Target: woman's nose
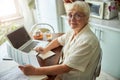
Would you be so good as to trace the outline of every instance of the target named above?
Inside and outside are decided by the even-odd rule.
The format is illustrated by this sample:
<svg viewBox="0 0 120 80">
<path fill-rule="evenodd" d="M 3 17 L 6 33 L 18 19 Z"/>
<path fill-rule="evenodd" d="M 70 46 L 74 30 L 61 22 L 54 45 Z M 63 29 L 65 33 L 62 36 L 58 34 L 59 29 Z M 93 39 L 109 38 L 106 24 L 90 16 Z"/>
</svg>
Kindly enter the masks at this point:
<svg viewBox="0 0 120 80">
<path fill-rule="evenodd" d="M 75 16 L 72 16 L 71 19 L 71 21 L 75 21 L 76 20 Z"/>
</svg>

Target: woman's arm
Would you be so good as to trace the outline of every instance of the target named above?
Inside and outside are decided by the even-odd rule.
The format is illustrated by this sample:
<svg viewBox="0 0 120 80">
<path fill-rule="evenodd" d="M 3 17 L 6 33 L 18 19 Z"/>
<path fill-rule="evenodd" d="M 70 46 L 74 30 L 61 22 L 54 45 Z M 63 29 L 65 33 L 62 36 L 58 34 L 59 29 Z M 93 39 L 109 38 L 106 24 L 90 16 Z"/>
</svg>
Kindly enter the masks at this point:
<svg viewBox="0 0 120 80">
<path fill-rule="evenodd" d="M 49 51 L 59 46 L 60 46 L 60 44 L 57 39 L 55 39 L 49 43 L 45 48 L 48 52 Z"/>
<path fill-rule="evenodd" d="M 72 68 L 71 68 L 64 64 L 59 64 L 61 65 L 56 65 L 52 66 L 44 67 L 37 68 L 37 73 L 41 75 L 45 75 L 43 74 L 48 75 L 56 75 L 65 73 L 69 72 Z"/>
<path fill-rule="evenodd" d="M 29 75 L 55 75 L 69 72 L 72 68 L 71 68 L 64 64 L 59 64 L 61 65 L 55 65 L 51 66 L 43 67 L 36 68 L 30 65 L 20 66 L 19 67 L 23 72 L 24 74 Z"/>
<path fill-rule="evenodd" d="M 55 39 L 49 43 L 45 48 L 39 47 L 38 46 L 35 50 L 39 53 L 45 53 L 59 46 L 60 46 L 60 44 L 57 39 Z"/>
</svg>

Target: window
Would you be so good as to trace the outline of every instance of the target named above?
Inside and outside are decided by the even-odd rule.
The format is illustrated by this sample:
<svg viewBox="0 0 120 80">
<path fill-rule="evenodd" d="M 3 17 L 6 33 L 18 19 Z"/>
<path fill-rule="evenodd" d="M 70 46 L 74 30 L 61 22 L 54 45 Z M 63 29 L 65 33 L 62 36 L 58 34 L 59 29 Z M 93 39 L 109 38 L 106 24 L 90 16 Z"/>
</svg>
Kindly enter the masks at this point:
<svg viewBox="0 0 120 80">
<path fill-rule="evenodd" d="M 20 17 L 19 8 L 18 9 L 18 4 L 17 0 L 0 0 L 0 22 L 3 22 L 15 19 L 19 17 Z"/>
</svg>

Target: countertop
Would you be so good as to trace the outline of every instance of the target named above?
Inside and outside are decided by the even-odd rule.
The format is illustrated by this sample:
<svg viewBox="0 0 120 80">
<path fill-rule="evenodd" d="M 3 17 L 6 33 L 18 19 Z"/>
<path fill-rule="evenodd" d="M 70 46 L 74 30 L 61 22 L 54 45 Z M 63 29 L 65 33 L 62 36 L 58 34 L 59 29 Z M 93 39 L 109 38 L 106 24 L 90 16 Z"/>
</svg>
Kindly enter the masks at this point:
<svg viewBox="0 0 120 80">
<path fill-rule="evenodd" d="M 119 31 L 120 33 L 120 19 L 119 21 L 117 17 L 109 20 L 105 20 L 91 17 L 90 18 L 89 20 L 90 24 L 96 25 L 95 26 L 108 29 L 116 31 Z M 62 15 L 61 17 L 67 19 L 66 15 Z"/>
<path fill-rule="evenodd" d="M 119 31 L 120 33 L 120 20 L 117 19 L 119 18 L 116 18 L 108 20 L 103 20 L 95 18 L 90 18 L 89 22 L 90 20 L 90 24 L 93 24 L 99 27 L 100 27 L 112 30 L 117 31 Z"/>
</svg>

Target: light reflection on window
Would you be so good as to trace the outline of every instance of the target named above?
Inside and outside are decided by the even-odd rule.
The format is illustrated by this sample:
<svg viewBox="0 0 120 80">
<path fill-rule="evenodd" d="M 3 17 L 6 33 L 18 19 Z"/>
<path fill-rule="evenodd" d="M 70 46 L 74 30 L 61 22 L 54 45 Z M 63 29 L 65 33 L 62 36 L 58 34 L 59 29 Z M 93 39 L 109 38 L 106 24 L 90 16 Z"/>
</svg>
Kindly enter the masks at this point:
<svg viewBox="0 0 120 80">
<path fill-rule="evenodd" d="M 4 21 L 4 20 L 16 17 L 18 17 L 19 14 L 17 13 L 19 13 L 17 7 L 18 9 L 18 5 L 16 3 L 17 0 L 0 0 L 0 21 Z"/>
</svg>

